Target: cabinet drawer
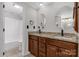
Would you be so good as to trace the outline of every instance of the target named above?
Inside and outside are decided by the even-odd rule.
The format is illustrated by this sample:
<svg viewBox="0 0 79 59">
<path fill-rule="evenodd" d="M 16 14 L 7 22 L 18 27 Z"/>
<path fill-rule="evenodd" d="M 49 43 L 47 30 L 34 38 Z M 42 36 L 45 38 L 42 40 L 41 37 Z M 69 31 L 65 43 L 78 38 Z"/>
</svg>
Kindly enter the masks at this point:
<svg viewBox="0 0 79 59">
<path fill-rule="evenodd" d="M 39 53 L 39 57 L 45 57 L 46 55 L 46 54 L 40 51 Z"/>
<path fill-rule="evenodd" d="M 77 45 L 74 43 L 62 41 L 54 39 L 48 39 L 47 42 L 47 44 L 55 45 L 56 46 L 68 49 L 76 49 Z"/>
<path fill-rule="evenodd" d="M 38 36 L 33 35 L 29 35 L 29 39 L 31 39 L 38 40 Z"/>
<path fill-rule="evenodd" d="M 46 38 L 42 37 L 39 37 L 39 42 L 45 43 L 46 42 Z"/>
<path fill-rule="evenodd" d="M 41 51 L 45 53 L 46 52 L 45 49 L 46 48 L 44 43 L 39 42 L 39 53 Z"/>
</svg>

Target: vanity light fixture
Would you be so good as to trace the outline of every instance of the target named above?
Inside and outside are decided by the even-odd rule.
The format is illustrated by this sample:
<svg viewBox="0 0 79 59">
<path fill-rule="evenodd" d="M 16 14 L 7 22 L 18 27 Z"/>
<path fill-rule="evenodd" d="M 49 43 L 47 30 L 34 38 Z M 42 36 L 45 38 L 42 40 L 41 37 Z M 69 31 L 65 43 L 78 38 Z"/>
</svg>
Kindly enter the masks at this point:
<svg viewBox="0 0 79 59">
<path fill-rule="evenodd" d="M 20 6 L 16 5 L 13 6 L 16 8 L 20 8 Z"/>
</svg>

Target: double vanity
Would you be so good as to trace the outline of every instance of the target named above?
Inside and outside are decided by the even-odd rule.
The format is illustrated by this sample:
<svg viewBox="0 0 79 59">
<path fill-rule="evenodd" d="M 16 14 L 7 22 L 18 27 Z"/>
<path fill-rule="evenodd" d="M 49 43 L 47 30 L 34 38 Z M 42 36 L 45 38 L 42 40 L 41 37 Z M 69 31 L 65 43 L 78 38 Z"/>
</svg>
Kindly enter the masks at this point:
<svg viewBox="0 0 79 59">
<path fill-rule="evenodd" d="M 53 20 L 51 16 L 50 20 L 46 17 L 50 17 L 46 15 L 46 11 L 45 13 L 39 13 L 40 17 L 42 18 L 39 18 L 43 20 L 39 22 L 39 26 L 37 28 L 39 29 L 39 33 L 37 32 L 30 32 L 28 38 L 29 36 L 29 50 L 32 55 L 40 57 L 65 57 L 78 56 L 78 37 L 74 34 L 75 32 L 78 33 L 78 17 L 79 19 L 78 15 L 78 11 L 79 3 L 74 3 L 74 7 L 64 6 L 56 12 L 54 19 L 55 18 L 54 20 L 55 20 L 54 26 L 56 25 L 56 28 L 57 26 L 56 31 L 57 29 L 58 27 L 59 31 L 61 28 L 61 33 L 57 33 L 45 32 L 41 32 L 41 30 L 47 30 L 48 28 L 48 31 L 53 29 L 54 30 L 52 27 L 53 27 L 53 24 L 54 21 L 50 21 L 51 19 Z M 52 22 L 52 23 L 51 25 L 47 24 L 50 23 Z M 49 20 L 48 21 L 48 23 L 45 21 Z M 65 33 L 62 32 L 66 31 L 65 32 Z M 69 33 L 66 33 L 67 32 Z"/>
<path fill-rule="evenodd" d="M 30 32 L 29 35 L 29 49 L 30 53 L 34 55 L 34 56 L 41 57 L 65 57 L 78 56 L 78 45 L 76 37 L 74 34 L 66 34 L 63 36 L 60 35 L 60 33 L 52 33 L 48 32 L 44 33 L 45 32 L 41 33 L 35 32 Z"/>
</svg>

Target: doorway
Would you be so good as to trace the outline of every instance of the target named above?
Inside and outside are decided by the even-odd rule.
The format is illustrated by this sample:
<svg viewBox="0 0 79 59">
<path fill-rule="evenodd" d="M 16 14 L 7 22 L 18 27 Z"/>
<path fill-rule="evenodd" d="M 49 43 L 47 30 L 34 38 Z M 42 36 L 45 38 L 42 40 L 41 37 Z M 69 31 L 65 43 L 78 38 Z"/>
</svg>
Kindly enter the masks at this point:
<svg viewBox="0 0 79 59">
<path fill-rule="evenodd" d="M 22 46 L 23 34 L 22 36 L 23 32 L 23 27 L 22 29 L 23 25 L 23 17 L 22 16 L 23 8 L 17 4 L 16 3 L 6 2 L 7 3 L 3 3 L 5 4 L 4 13 L 4 22 L 5 26 L 4 24 L 5 32 L 5 36 L 4 45 L 4 49 L 5 55 L 4 56 L 9 57 L 13 57 L 16 56 L 14 57 L 18 56 L 17 57 L 21 56 L 22 50 Z"/>
</svg>

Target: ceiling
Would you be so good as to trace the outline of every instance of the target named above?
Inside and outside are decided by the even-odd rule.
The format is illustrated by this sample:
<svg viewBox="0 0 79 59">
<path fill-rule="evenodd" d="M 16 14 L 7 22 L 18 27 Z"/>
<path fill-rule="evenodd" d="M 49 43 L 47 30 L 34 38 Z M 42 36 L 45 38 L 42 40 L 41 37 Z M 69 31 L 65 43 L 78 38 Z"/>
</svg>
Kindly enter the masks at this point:
<svg viewBox="0 0 79 59">
<path fill-rule="evenodd" d="M 27 5 L 30 7 L 31 7 L 37 10 L 38 9 L 40 9 L 40 7 L 43 7 L 39 5 L 42 4 L 44 5 L 42 6 L 47 6 L 51 5 L 55 2 L 19 2 L 15 3 L 11 2 L 6 2 L 4 3 L 5 5 L 5 9 L 4 10 L 8 12 L 12 12 L 18 14 L 22 13 L 22 5 L 21 7 L 22 4 Z M 16 8 L 15 5 L 17 5 L 21 8 Z"/>
<path fill-rule="evenodd" d="M 35 9 L 39 9 L 41 7 L 43 7 L 39 5 L 42 4 L 44 5 L 42 6 L 48 6 L 53 4 L 55 2 L 27 2 L 26 4 L 30 6 Z"/>
<path fill-rule="evenodd" d="M 4 3 L 5 5 L 4 11 L 5 9 L 5 11 L 13 13 L 18 14 L 22 13 L 23 8 L 21 8 L 23 7 L 19 5 L 11 2 L 6 2 Z"/>
</svg>

